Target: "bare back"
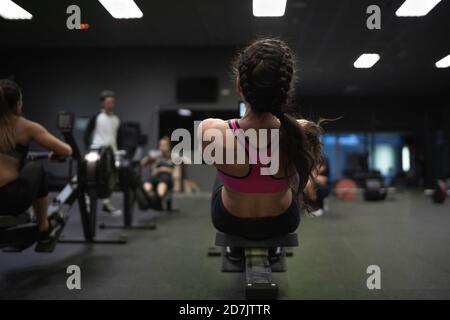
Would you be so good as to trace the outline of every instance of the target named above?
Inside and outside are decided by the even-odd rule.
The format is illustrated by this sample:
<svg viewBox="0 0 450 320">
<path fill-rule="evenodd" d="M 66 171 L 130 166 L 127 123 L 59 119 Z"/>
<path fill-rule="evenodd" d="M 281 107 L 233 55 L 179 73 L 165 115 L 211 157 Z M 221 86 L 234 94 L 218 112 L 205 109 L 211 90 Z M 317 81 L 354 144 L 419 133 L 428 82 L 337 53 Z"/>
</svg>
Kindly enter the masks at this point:
<svg viewBox="0 0 450 320">
<path fill-rule="evenodd" d="M 238 217 L 245 218 L 255 218 L 272 216 L 276 216 L 287 210 L 292 201 L 292 193 L 290 189 L 286 189 L 283 191 L 272 193 L 245 193 L 236 191 L 224 186 L 222 189 L 222 200 L 225 207 L 229 212 Z M 240 145 L 237 143 L 233 143 L 235 159 L 234 164 L 215 164 L 216 168 L 228 175 L 236 177 L 245 177 L 250 169 L 249 160 L 247 156 L 244 164 L 237 164 L 237 155 Z M 271 116 L 257 118 L 244 118 L 239 120 L 240 127 L 244 130 L 251 128 L 256 129 L 278 129 L 280 125 L 279 120 Z M 203 132 L 209 129 L 216 129 L 221 131 L 225 141 L 223 141 L 223 153 L 226 154 L 227 143 L 229 139 L 235 140 L 236 139 L 229 129 L 228 122 L 220 119 L 208 119 L 201 123 Z M 277 178 L 285 178 L 285 169 L 281 161 L 279 171 L 273 176 Z M 292 168 L 288 168 L 287 172 L 293 173 L 296 171 Z M 205 147 L 210 143 L 204 142 L 202 147 Z"/>
<path fill-rule="evenodd" d="M 35 122 L 30 121 L 23 117 L 18 117 L 15 119 L 16 123 L 16 144 L 27 145 L 32 141 L 36 142 L 41 146 L 48 150 L 52 151 L 59 155 L 71 156 L 72 152 L 71 147 L 51 134 L 42 126 Z M 0 153 L 0 187 L 12 182 L 17 179 L 19 172 L 19 162 L 14 158 L 6 154 Z"/>
</svg>

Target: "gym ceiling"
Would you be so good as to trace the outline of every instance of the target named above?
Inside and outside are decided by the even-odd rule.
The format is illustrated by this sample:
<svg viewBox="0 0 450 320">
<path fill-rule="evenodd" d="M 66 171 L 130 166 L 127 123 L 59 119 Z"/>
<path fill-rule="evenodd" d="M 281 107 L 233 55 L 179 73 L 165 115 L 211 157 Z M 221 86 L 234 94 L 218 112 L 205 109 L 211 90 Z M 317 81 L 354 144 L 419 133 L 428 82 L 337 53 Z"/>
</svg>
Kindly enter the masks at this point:
<svg viewBox="0 0 450 320">
<path fill-rule="evenodd" d="M 32 20 L 7 20 L 0 18 L 1 49 L 12 48 L 40 48 L 159 47 L 173 47 L 182 50 L 186 47 L 221 47 L 233 49 L 246 43 L 258 36 L 278 36 L 286 40 L 296 49 L 300 63 L 301 88 L 310 95 L 432 95 L 443 95 L 450 93 L 450 68 L 439 69 L 434 66 L 436 62 L 450 53 L 450 1 L 443 0 L 425 17 L 396 17 L 395 12 L 405 0 L 287 0 L 286 14 L 282 17 L 259 18 L 252 16 L 252 0 L 134 0 L 144 14 L 143 19 L 114 19 L 97 0 L 13 0 L 19 5 L 34 15 Z M 66 8 L 74 3 L 81 8 L 81 21 L 90 25 L 88 30 L 67 30 L 66 25 Z M 355 69 L 352 64 L 358 56 L 366 52 L 380 53 L 381 59 L 372 69 Z M 374 3 L 381 8 L 381 30 L 367 30 L 366 25 L 366 8 Z"/>
</svg>

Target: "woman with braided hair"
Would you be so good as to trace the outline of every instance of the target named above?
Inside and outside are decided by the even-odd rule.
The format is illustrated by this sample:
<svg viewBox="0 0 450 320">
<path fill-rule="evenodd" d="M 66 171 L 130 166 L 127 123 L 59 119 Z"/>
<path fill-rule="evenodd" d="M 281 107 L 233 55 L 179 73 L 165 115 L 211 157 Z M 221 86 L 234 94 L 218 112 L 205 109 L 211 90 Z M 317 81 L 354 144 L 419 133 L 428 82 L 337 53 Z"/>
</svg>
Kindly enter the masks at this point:
<svg viewBox="0 0 450 320">
<path fill-rule="evenodd" d="M 236 89 L 246 104 L 246 112 L 243 118 L 237 120 L 207 119 L 201 122 L 199 132 L 200 136 L 210 129 L 220 130 L 224 139 L 238 140 L 232 148 L 245 147 L 247 161 L 243 164 L 215 164 L 219 177 L 213 190 L 212 203 L 212 223 L 220 231 L 256 240 L 294 232 L 300 223 L 299 207 L 302 203 L 300 195 L 322 160 L 322 150 L 319 138 L 321 130 L 317 124 L 303 119 L 298 120 L 291 114 L 294 93 L 295 73 L 294 54 L 285 42 L 275 39 L 262 39 L 254 42 L 239 53 L 234 65 L 236 84 Z M 260 168 L 265 166 L 257 159 L 256 163 L 248 161 L 251 151 L 259 152 L 257 148 L 240 135 L 248 129 L 279 129 L 279 171 L 272 175 L 262 175 Z M 201 145 L 205 148 L 212 142 L 204 141 Z M 223 141 L 224 151 L 228 144 Z"/>
</svg>

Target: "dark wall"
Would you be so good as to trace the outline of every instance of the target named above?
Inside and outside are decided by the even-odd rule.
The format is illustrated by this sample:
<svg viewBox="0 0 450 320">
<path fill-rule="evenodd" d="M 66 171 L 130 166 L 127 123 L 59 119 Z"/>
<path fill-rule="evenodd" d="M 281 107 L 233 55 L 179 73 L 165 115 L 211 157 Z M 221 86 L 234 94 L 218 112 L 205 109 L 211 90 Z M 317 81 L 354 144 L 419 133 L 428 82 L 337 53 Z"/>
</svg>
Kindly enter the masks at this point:
<svg viewBox="0 0 450 320">
<path fill-rule="evenodd" d="M 20 49 L 1 52 L 2 57 L 1 77 L 13 75 L 24 90 L 24 107 L 27 116 L 46 125 L 52 130 L 54 129 L 55 115 L 58 110 L 74 111 L 78 116 L 87 116 L 95 114 L 99 109 L 98 93 L 103 89 L 111 89 L 117 92 L 117 113 L 123 121 L 139 121 L 145 133 L 149 134 L 151 144 L 155 143 L 153 137 L 158 131 L 157 122 L 154 118 L 157 109 L 176 108 L 181 106 L 176 104 L 176 79 L 180 77 L 201 76 L 219 77 L 219 91 L 228 90 L 229 95 L 220 94 L 217 103 L 209 103 L 181 105 L 190 108 L 220 109 L 236 107 L 237 98 L 231 78 L 230 65 L 232 50 L 199 48 L 193 49 L 122 49 L 108 48 L 110 49 L 44 49 L 36 50 Z"/>
<path fill-rule="evenodd" d="M 14 75 L 24 91 L 24 103 L 26 115 L 35 120 L 44 124 L 51 130 L 55 131 L 55 115 L 58 110 L 74 111 L 79 116 L 90 116 L 99 110 L 98 93 L 104 88 L 116 90 L 118 97 L 116 110 L 122 121 L 139 121 L 145 134 L 149 134 L 149 147 L 155 147 L 159 132 L 158 123 L 158 110 L 175 109 L 181 107 L 208 110 L 233 110 L 237 108 L 238 97 L 235 92 L 231 74 L 230 62 L 236 51 L 232 48 L 144 48 L 48 49 L 20 49 L 4 50 L 0 51 L 1 59 L 0 77 Z M 449 172 L 449 134 L 450 122 L 448 97 L 298 97 L 301 114 L 309 118 L 342 118 L 325 126 L 326 131 L 399 131 L 411 133 L 414 138 L 415 147 L 419 156 L 424 158 L 428 181 Z M 217 103 L 207 103 L 183 105 L 176 104 L 176 78 L 185 76 L 219 77 L 219 98 Z"/>
</svg>

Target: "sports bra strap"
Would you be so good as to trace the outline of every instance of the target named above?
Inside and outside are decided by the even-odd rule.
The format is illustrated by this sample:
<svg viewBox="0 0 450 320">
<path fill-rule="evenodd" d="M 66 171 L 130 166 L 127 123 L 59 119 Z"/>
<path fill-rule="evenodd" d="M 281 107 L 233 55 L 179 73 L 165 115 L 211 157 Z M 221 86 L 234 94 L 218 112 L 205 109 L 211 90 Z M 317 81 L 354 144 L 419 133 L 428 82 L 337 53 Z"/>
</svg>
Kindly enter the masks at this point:
<svg viewBox="0 0 450 320">
<path fill-rule="evenodd" d="M 237 120 L 238 119 L 233 119 L 229 121 L 229 125 L 238 141 L 245 149 L 249 158 L 251 164 L 257 164 L 258 162 L 258 149 L 251 146 L 248 140 L 247 140 L 243 131 L 239 126 Z"/>
</svg>

